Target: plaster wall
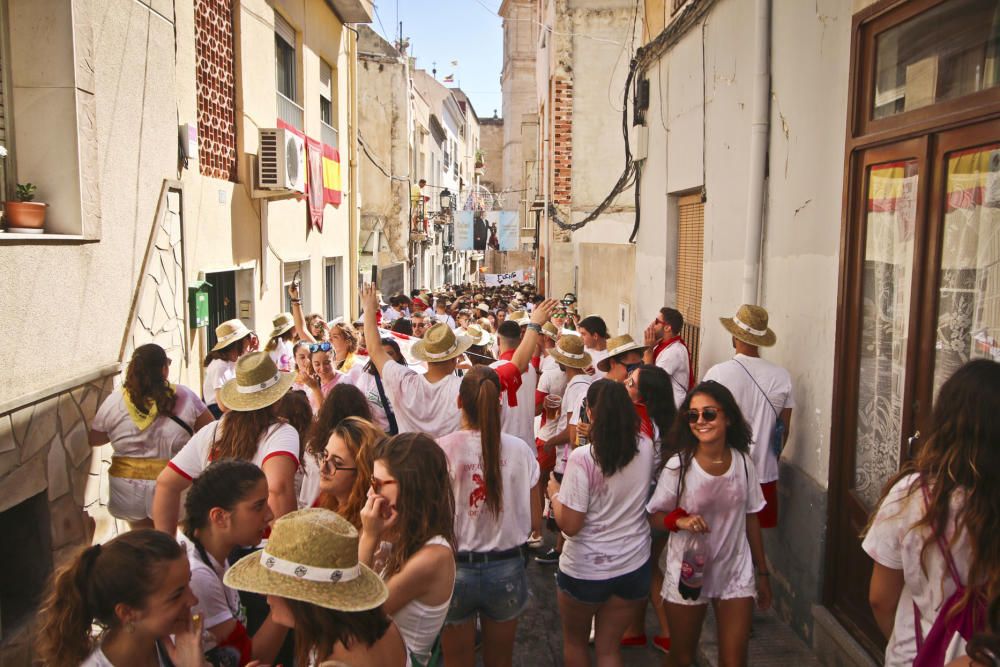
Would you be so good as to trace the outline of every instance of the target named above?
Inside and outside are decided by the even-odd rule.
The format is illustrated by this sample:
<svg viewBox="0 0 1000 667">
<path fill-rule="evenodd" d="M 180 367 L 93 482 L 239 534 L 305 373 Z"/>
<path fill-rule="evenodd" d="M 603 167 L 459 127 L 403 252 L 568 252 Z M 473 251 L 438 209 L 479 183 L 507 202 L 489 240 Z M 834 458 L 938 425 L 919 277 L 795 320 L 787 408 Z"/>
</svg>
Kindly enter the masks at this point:
<svg viewBox="0 0 1000 667">
<path fill-rule="evenodd" d="M 503 141 L 505 120 L 499 119 L 495 120 L 487 119 L 482 122 L 480 129 L 480 147 L 484 154 L 485 162 L 484 174 L 480 178 L 480 183 L 486 184 L 493 189 L 498 190 L 502 188 L 504 168 L 503 157 Z"/>
<path fill-rule="evenodd" d="M 523 143 L 520 120 L 525 114 L 537 113 L 537 102 L 535 60 L 535 53 L 538 36 L 534 3 L 522 0 L 516 0 L 503 5 L 504 59 L 501 77 L 502 99 L 502 117 L 508 120 L 503 127 L 504 136 L 503 149 L 503 173 L 502 190 L 519 190 L 524 187 L 523 172 Z"/>
</svg>

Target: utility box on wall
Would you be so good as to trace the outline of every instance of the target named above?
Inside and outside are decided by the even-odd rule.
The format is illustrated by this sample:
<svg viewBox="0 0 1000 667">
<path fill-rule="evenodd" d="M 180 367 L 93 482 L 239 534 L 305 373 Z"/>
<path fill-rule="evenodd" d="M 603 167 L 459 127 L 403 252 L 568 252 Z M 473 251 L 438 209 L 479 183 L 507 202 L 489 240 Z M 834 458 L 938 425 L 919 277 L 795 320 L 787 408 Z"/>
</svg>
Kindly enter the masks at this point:
<svg viewBox="0 0 1000 667">
<path fill-rule="evenodd" d="M 206 281 L 195 281 L 189 285 L 189 320 L 191 328 L 198 328 L 207 326 L 209 322 L 208 290 L 212 285 Z"/>
</svg>

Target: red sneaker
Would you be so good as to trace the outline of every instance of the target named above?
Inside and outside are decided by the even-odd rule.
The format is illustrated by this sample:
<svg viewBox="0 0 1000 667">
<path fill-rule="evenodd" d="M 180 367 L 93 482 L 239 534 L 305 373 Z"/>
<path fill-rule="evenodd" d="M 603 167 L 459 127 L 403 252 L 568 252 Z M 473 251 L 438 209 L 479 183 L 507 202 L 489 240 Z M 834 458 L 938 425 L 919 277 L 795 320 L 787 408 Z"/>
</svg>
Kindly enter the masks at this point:
<svg viewBox="0 0 1000 667">
<path fill-rule="evenodd" d="M 669 653 L 671 645 L 671 637 L 654 636 L 652 641 L 654 648 L 664 653 Z"/>
<path fill-rule="evenodd" d="M 620 643 L 620 647 L 644 647 L 647 643 L 647 636 L 644 634 L 638 636 L 628 637 L 623 637 Z"/>
</svg>

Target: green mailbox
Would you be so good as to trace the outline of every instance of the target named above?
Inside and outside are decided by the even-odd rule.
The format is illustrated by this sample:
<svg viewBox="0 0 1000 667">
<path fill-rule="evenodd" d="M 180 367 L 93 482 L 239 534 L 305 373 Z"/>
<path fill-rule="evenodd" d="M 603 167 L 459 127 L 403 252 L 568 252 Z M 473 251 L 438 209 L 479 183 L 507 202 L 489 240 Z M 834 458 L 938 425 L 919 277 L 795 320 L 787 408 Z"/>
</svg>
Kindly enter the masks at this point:
<svg viewBox="0 0 1000 667">
<path fill-rule="evenodd" d="M 189 319 L 192 328 L 198 328 L 207 326 L 209 322 L 208 289 L 213 286 L 206 281 L 193 281 L 189 286 Z"/>
</svg>

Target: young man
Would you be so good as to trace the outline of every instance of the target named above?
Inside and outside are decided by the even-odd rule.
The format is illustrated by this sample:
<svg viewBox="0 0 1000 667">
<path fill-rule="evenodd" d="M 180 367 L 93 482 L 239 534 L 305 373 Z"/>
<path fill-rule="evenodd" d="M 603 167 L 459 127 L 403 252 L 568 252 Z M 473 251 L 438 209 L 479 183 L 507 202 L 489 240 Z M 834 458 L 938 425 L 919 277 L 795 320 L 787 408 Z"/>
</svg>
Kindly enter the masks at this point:
<svg viewBox="0 0 1000 667">
<path fill-rule="evenodd" d="M 449 302 L 443 297 L 435 300 L 435 312 L 436 320 L 446 324 L 453 329 L 457 328 L 455 320 L 449 313 Z"/>
<path fill-rule="evenodd" d="M 694 384 L 694 378 L 691 372 L 691 355 L 681 336 L 683 317 L 679 311 L 673 308 L 663 307 L 644 334 L 644 341 L 648 348 L 644 355 L 644 363 L 654 364 L 662 368 L 670 375 L 674 394 L 675 405 L 679 407 Z"/>
<path fill-rule="evenodd" d="M 592 315 L 583 319 L 576 325 L 576 329 L 583 341 L 586 351 L 591 357 L 595 366 L 608 355 L 607 348 L 607 341 L 610 336 L 605 322 L 600 316 Z M 596 380 L 604 377 L 604 372 L 592 367 L 587 369 L 588 374 L 593 375 Z"/>
<path fill-rule="evenodd" d="M 383 312 L 382 319 L 383 324 L 387 326 L 399 318 L 403 317 L 401 302 L 402 295 L 392 295 L 389 299 L 389 307 Z"/>
<path fill-rule="evenodd" d="M 607 344 L 607 356 L 596 364 L 598 369 L 605 374 L 605 378 L 623 384 L 631 371 L 643 364 L 643 356 L 646 346 L 636 343 L 629 334 L 610 338 Z"/>
<path fill-rule="evenodd" d="M 431 323 L 425 312 L 415 312 L 411 317 L 411 321 L 414 337 L 423 338 Z"/>
<path fill-rule="evenodd" d="M 781 419 L 784 429 L 781 446 L 787 441 L 794 402 L 790 377 L 786 370 L 759 357 L 759 348 L 773 346 L 777 340 L 774 332 L 768 328 L 768 312 L 760 306 L 743 304 L 733 318 L 719 318 L 723 326 L 731 335 L 736 354 L 732 359 L 713 366 L 705 375 L 704 379 L 717 381 L 731 391 L 752 431 L 751 454 L 767 505 L 758 515 L 762 529 L 777 526 L 778 514 L 777 482 L 778 478 L 778 456 L 772 443 L 777 420 Z"/>
<path fill-rule="evenodd" d="M 428 329 L 423 339 L 414 343 L 410 354 L 427 363 L 427 371 L 424 375 L 391 359 L 382 344 L 376 322 L 377 299 L 372 285 L 362 287 L 362 303 L 366 338 L 369 342 L 369 356 L 380 374 L 387 397 L 393 408 L 400 433 L 411 432 L 425 432 L 435 438 L 460 430 L 461 414 L 457 403 L 461 379 L 454 372 L 459 359 L 473 342 L 470 337 L 456 335 L 447 325 L 440 323 Z M 503 390 L 516 392 L 521 373 L 528 365 L 535 347 L 537 334 L 533 326 L 529 326 L 525 336 L 512 358 L 508 368 L 497 370 Z M 544 322 L 551 308 L 544 305 L 536 315 Z"/>
</svg>

